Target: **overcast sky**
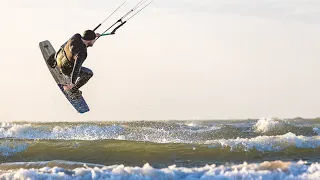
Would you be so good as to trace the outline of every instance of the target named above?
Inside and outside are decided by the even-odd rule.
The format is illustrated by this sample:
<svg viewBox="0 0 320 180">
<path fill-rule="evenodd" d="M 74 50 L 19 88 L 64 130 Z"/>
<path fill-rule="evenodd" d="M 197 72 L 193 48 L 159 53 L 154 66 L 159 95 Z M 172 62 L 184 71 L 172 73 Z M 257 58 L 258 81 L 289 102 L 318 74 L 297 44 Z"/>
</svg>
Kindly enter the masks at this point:
<svg viewBox="0 0 320 180">
<path fill-rule="evenodd" d="M 0 3 L 1 37 L 0 78 L 1 82 L 0 99 L 0 121 L 91 121 L 114 120 L 159 120 L 182 119 L 242 119 L 269 116 L 288 118 L 299 116 L 309 118 L 320 116 L 320 60 L 320 34 L 320 1 L 314 0 L 157 0 L 119 30 L 115 36 L 108 36 L 100 38 L 93 48 L 88 49 L 88 58 L 83 65 L 93 70 L 94 76 L 82 90 L 91 111 L 82 115 L 77 113 L 65 98 L 56 85 L 44 62 L 38 43 L 48 39 L 56 49 L 75 33 L 81 33 L 87 29 L 92 29 L 107 17 L 123 1 L 113 0 L 71 0 L 67 1 L 57 0 L 51 2 L 40 0 L 5 0 Z M 130 0 L 117 13 L 98 30 L 100 33 L 134 6 L 137 0 Z"/>
</svg>

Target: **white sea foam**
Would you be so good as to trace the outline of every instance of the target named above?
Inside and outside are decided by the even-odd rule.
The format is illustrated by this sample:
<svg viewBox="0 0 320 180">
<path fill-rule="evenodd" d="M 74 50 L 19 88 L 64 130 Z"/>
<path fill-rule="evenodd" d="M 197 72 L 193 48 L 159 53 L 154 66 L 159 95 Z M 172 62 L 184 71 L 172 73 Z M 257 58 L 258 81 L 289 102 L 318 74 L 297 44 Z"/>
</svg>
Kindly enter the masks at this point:
<svg viewBox="0 0 320 180">
<path fill-rule="evenodd" d="M 186 123 L 182 123 L 184 124 L 180 123 L 180 124 L 182 128 L 181 127 L 181 131 L 188 131 L 192 133 L 193 132 L 204 132 L 213 131 L 221 128 L 221 127 L 214 125 L 202 125 L 195 122 L 190 122 Z"/>
<path fill-rule="evenodd" d="M 314 126 L 313 131 L 319 135 L 320 135 L 320 128 L 319 127 L 315 127 Z"/>
<path fill-rule="evenodd" d="M 1 172 L 0 179 L 9 179 L 7 180 L 16 179 L 111 179 L 134 180 L 159 180 L 163 179 L 180 180 L 194 180 L 198 179 L 205 180 L 217 180 L 250 179 L 260 179 L 267 180 L 271 179 L 276 180 L 284 179 L 289 180 L 314 180 L 320 178 L 320 163 L 314 163 L 309 165 L 302 161 L 296 162 L 290 162 L 274 161 L 272 162 L 254 163 L 250 164 L 246 163 L 229 166 L 222 165 L 218 166 L 214 164 L 195 168 L 177 167 L 174 165 L 161 169 L 154 168 L 147 163 L 142 167 L 130 167 L 122 165 L 116 165 L 100 167 L 101 166 L 91 167 L 85 166 L 72 169 L 65 169 L 57 166 L 53 167 L 48 167 L 48 166 L 37 169 L 27 169 L 21 168 L 13 170 L 8 170 Z"/>
<path fill-rule="evenodd" d="M 33 126 L 29 124 L 2 123 L 0 127 L 0 138 L 9 138 L 32 139 L 53 139 L 76 140 L 86 140 L 109 139 L 113 139 L 119 136 L 119 135 L 124 129 L 123 127 L 115 125 L 106 126 L 90 125 L 86 125 L 60 126 L 49 127 L 43 126 Z"/>
<path fill-rule="evenodd" d="M 54 127 L 50 135 L 49 139 L 64 139 L 71 140 L 69 139 L 80 140 L 88 140 L 107 139 L 115 139 L 118 135 L 120 133 L 124 130 L 121 126 L 111 125 L 113 126 L 107 126 L 87 125 L 78 125 L 76 126 L 66 127 L 62 127 L 58 126 Z"/>
<path fill-rule="evenodd" d="M 265 133 L 271 131 L 272 131 L 283 128 L 285 124 L 285 122 L 279 119 L 271 117 L 263 117 L 258 120 L 258 122 L 254 125 L 254 129 L 258 132 L 262 132 Z"/>
<path fill-rule="evenodd" d="M 26 124 L 6 123 L 2 123 L 0 127 L 0 138 L 8 138 L 31 139 L 48 139 L 71 140 L 89 140 L 112 139 L 126 140 L 141 141 L 147 141 L 159 143 L 193 143 L 192 139 L 192 133 L 203 133 L 213 131 L 219 128 L 215 126 L 188 126 L 184 125 L 183 127 L 177 129 L 173 129 L 161 127 L 127 127 L 120 125 L 104 125 L 86 124 L 60 125 L 38 125 Z M 173 134 L 177 135 L 174 137 L 171 135 Z"/>
<path fill-rule="evenodd" d="M 314 136 L 310 137 L 302 136 L 298 136 L 292 133 L 287 133 L 287 134 L 275 136 L 260 136 L 252 138 L 247 138 L 227 139 L 223 139 L 207 141 L 204 143 L 209 144 L 209 147 L 216 148 L 230 147 L 232 151 L 254 150 L 253 149 L 263 152 L 266 151 L 273 151 L 275 152 L 280 151 L 289 147 L 304 148 L 316 148 L 320 147 L 320 136 Z"/>
</svg>

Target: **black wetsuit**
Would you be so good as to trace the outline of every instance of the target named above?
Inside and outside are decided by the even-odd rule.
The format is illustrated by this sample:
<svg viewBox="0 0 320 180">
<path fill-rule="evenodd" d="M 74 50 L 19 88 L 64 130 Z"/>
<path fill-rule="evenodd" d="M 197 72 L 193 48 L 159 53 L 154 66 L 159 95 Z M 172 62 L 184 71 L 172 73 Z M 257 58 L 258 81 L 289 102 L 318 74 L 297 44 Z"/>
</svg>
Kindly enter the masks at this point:
<svg viewBox="0 0 320 180">
<path fill-rule="evenodd" d="M 62 45 L 59 51 L 57 52 L 56 57 L 57 65 L 61 70 L 61 72 L 69 78 L 70 83 L 74 84 L 74 87 L 72 89 L 76 90 L 88 82 L 89 79 L 93 76 L 93 72 L 89 69 L 85 67 L 81 66 L 87 57 L 87 48 L 85 44 L 83 42 L 80 34 L 74 34 L 68 41 Z M 78 76 L 79 80 L 77 81 Z"/>
</svg>

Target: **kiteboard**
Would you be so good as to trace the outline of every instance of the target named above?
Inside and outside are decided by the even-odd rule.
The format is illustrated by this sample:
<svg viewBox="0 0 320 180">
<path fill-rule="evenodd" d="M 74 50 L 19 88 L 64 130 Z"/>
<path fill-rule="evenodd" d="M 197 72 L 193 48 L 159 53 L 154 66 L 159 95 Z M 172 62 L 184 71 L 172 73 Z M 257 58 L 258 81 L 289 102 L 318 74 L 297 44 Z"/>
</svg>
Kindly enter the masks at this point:
<svg viewBox="0 0 320 180">
<path fill-rule="evenodd" d="M 55 55 L 56 51 L 48 40 L 46 40 L 41 42 L 40 41 L 39 46 L 46 64 L 51 74 L 59 88 L 70 103 L 77 111 L 79 113 L 85 113 L 89 111 L 90 110 L 85 100 L 82 95 L 76 99 L 72 99 L 65 93 L 62 86 L 68 84 L 68 79 L 61 72 L 55 64 Z"/>
</svg>

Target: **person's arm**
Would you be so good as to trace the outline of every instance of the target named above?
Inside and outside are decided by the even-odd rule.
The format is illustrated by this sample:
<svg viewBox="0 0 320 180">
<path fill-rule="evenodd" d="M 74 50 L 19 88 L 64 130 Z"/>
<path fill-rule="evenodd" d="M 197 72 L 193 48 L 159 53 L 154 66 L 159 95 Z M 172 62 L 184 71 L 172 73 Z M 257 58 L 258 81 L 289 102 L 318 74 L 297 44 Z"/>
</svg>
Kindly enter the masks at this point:
<svg viewBox="0 0 320 180">
<path fill-rule="evenodd" d="M 75 84 L 78 77 L 79 77 L 79 72 L 80 74 L 81 67 L 85 59 L 85 55 L 83 55 L 79 53 L 76 55 L 75 56 L 75 63 L 73 69 L 71 73 L 71 80 L 72 84 Z"/>
</svg>

